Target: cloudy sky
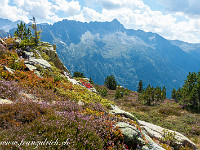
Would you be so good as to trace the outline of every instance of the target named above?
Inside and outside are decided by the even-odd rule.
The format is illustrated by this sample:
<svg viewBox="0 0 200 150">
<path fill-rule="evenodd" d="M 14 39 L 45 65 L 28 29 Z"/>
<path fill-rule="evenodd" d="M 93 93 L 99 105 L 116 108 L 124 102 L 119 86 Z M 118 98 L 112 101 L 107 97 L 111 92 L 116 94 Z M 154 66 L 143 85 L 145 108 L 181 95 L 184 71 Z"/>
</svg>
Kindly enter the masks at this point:
<svg viewBox="0 0 200 150">
<path fill-rule="evenodd" d="M 65 19 L 76 20 L 84 22 L 95 21 L 111 21 L 116 18 L 127 28 L 132 29 L 142 29 L 140 30 L 155 32 L 163 36 L 168 39 L 176 39 L 194 43 L 200 43 L 200 0 L 0 0 L 0 18 L 9 19 L 13 21 L 22 20 L 28 23 L 30 20 L 31 16 L 35 16 L 38 22 L 44 22 L 53 23 L 60 20 Z"/>
</svg>

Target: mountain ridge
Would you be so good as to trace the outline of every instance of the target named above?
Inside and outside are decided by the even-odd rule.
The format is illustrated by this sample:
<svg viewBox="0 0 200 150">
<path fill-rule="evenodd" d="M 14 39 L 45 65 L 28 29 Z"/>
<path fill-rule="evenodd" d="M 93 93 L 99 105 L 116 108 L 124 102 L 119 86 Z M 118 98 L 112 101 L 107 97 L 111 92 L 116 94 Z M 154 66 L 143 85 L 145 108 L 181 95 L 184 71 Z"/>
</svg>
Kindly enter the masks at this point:
<svg viewBox="0 0 200 150">
<path fill-rule="evenodd" d="M 97 84 L 103 84 L 104 80 L 107 75 L 114 74 L 119 84 L 120 84 L 132 90 L 137 90 L 137 85 L 140 79 L 144 81 L 144 85 L 147 86 L 150 84 L 154 86 L 167 86 L 168 96 L 169 98 L 173 87 L 177 88 L 183 85 L 184 80 L 188 72 L 200 71 L 199 67 L 200 62 L 197 57 L 186 51 L 185 51 L 179 46 L 156 33 L 149 32 L 145 32 L 141 30 L 125 29 L 123 25 L 115 18 L 112 22 L 82 22 L 71 20 L 65 20 L 57 22 L 52 25 L 37 25 L 43 31 L 41 35 L 43 40 L 57 45 L 57 52 L 60 58 L 71 72 L 79 71 L 83 72 L 86 76 L 91 77 Z M 11 29 L 10 33 L 15 33 Z"/>
<path fill-rule="evenodd" d="M 182 85 L 185 78 L 188 72 L 198 71 L 200 69 L 198 65 L 200 61 L 184 51 L 179 47 L 155 33 L 149 32 L 145 32 L 141 30 L 125 29 L 119 21 L 115 20 L 108 22 L 95 22 L 85 23 L 67 20 L 63 20 L 52 25 L 40 26 L 43 31 L 42 35 L 42 39 L 51 43 L 56 42 L 58 55 L 67 67 L 72 73 L 75 71 L 82 71 L 86 76 L 91 76 L 96 83 L 102 84 L 107 75 L 114 74 L 118 81 L 118 83 L 133 90 L 135 90 L 140 79 L 144 80 L 145 86 L 149 84 L 156 86 L 162 86 L 166 85 L 167 89 L 171 91 L 173 87 L 177 88 Z M 127 71 L 123 66 L 128 67 Z M 95 58 L 97 55 L 97 63 Z M 125 76 L 126 73 L 130 75 Z M 91 65 L 93 63 L 95 67 Z"/>
</svg>

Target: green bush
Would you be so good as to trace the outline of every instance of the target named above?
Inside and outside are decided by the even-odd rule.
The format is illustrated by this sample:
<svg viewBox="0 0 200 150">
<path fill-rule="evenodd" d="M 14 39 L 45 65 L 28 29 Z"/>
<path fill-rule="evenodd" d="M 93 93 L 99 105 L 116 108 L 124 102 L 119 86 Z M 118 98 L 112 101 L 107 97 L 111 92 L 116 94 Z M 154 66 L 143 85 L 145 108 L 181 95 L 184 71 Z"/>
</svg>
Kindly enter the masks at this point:
<svg viewBox="0 0 200 150">
<path fill-rule="evenodd" d="M 104 86 L 104 88 L 99 91 L 101 92 L 99 92 L 102 97 L 108 96 L 107 95 L 108 91 Z"/>
<path fill-rule="evenodd" d="M 122 98 L 122 92 L 121 94 L 120 90 L 117 90 L 115 94 L 115 99 L 119 99 Z"/>
</svg>

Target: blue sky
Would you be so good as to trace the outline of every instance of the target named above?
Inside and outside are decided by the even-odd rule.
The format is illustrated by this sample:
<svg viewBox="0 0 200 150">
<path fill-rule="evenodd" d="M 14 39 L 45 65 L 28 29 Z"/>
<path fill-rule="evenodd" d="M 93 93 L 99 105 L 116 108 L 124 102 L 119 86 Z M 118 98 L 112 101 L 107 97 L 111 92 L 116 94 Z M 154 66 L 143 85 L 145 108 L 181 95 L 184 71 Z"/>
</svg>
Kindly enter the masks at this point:
<svg viewBox="0 0 200 150">
<path fill-rule="evenodd" d="M 127 28 L 132 29 L 140 29 L 149 32 L 154 32 L 159 34 L 168 39 L 176 39 L 193 43 L 200 43 L 200 0 L 0 0 L 0 18 L 9 19 L 13 21 L 22 20 L 26 22 L 30 21 L 31 16 L 35 16 L 39 23 L 43 22 L 52 23 L 66 19 L 75 20 L 84 22 L 97 21 L 111 21 L 116 18 Z"/>
</svg>

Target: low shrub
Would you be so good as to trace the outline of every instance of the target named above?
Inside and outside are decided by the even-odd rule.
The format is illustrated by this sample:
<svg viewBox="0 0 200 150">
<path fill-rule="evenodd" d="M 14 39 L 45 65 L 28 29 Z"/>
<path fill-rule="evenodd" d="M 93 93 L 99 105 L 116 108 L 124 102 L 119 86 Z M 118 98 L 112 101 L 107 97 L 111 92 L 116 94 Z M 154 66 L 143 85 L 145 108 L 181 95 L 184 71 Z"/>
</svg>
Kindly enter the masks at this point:
<svg viewBox="0 0 200 150">
<path fill-rule="evenodd" d="M 175 108 L 174 108 L 163 107 L 159 109 L 158 112 L 165 115 L 174 115 L 179 116 L 182 114 L 179 112 L 180 111 Z"/>
<path fill-rule="evenodd" d="M 38 117 L 42 115 L 47 113 L 50 110 L 45 105 L 41 105 L 33 102 L 21 102 L 23 103 L 17 102 L 19 103 L 8 104 L 0 105 L 0 128 L 5 129 L 11 128 L 14 126 L 21 126 L 25 124 L 25 123 L 29 123 L 31 122 Z"/>
</svg>

